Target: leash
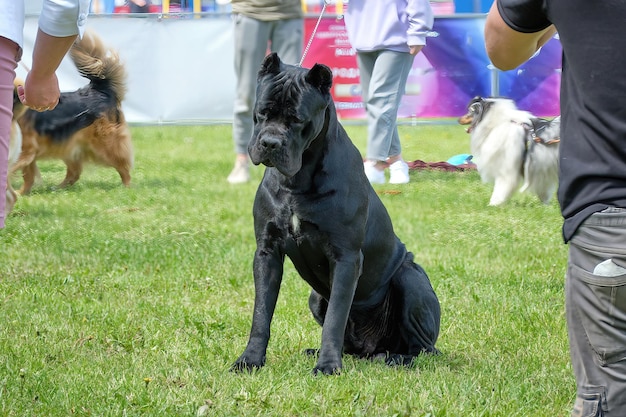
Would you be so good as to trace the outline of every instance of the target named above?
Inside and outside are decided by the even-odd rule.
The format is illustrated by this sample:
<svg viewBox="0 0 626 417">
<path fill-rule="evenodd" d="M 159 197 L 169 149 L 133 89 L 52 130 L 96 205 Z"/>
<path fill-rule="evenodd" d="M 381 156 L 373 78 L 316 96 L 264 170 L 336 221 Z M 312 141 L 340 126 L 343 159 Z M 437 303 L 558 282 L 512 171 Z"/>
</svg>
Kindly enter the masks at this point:
<svg viewBox="0 0 626 417">
<path fill-rule="evenodd" d="M 324 0 L 322 8 L 319 16 L 315 26 L 312 32 L 308 42 L 303 52 L 303 54 L 298 66 L 301 67 L 306 56 L 309 50 L 314 38 L 316 33 L 327 6 L 330 2 L 332 0 Z"/>
<path fill-rule="evenodd" d="M 21 65 L 23 69 L 27 71 L 25 72 L 30 72 L 30 68 L 25 64 L 24 64 L 22 60 L 20 60 L 20 67 Z"/>
</svg>

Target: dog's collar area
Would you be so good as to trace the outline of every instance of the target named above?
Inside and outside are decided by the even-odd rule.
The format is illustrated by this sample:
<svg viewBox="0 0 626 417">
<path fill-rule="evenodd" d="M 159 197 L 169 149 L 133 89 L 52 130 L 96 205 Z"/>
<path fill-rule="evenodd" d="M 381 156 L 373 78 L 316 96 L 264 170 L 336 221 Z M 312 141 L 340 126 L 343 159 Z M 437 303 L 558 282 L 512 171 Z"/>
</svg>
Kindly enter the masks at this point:
<svg viewBox="0 0 626 417">
<path fill-rule="evenodd" d="M 537 135 L 536 131 L 532 123 L 525 122 L 521 122 L 516 120 L 511 120 L 511 123 L 516 124 L 521 126 L 528 131 L 529 137 L 526 141 L 526 145 L 527 149 L 530 146 L 530 142 L 533 141 L 536 143 L 542 143 L 546 145 L 551 145 L 556 144 L 560 142 L 560 136 L 553 138 L 549 140 L 544 140 L 541 136 Z"/>
</svg>

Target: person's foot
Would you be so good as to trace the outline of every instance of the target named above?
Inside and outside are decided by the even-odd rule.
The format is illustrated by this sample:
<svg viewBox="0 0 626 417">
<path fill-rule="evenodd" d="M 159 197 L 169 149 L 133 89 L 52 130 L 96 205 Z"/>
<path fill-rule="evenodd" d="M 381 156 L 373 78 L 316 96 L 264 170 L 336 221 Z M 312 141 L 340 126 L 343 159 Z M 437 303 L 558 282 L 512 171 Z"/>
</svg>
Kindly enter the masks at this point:
<svg viewBox="0 0 626 417">
<path fill-rule="evenodd" d="M 239 184 L 248 182 L 250 180 L 249 165 L 248 160 L 236 159 L 235 165 L 233 169 L 227 178 L 227 181 L 232 184 Z"/>
<path fill-rule="evenodd" d="M 379 169 L 379 165 L 376 161 L 368 160 L 364 162 L 364 170 L 366 175 L 368 179 L 371 184 L 385 184 L 385 175 L 384 170 Z"/>
<path fill-rule="evenodd" d="M 407 163 L 403 160 L 399 160 L 389 165 L 390 177 L 389 183 L 394 184 L 403 184 L 408 183 L 410 179 L 409 176 L 409 168 Z"/>
</svg>

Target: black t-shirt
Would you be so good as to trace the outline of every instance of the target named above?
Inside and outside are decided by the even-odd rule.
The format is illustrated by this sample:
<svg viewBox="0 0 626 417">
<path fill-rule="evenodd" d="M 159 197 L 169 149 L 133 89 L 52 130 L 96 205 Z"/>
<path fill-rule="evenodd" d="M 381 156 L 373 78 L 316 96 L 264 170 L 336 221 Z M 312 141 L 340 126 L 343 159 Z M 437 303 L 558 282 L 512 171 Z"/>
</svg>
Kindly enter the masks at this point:
<svg viewBox="0 0 626 417">
<path fill-rule="evenodd" d="M 561 85 L 561 113 L 560 176 L 558 196 L 564 221 L 563 234 L 565 242 L 569 241 L 580 224 L 591 214 L 611 206 L 626 207 L 626 0 L 497 0 L 500 13 L 506 23 L 514 30 L 527 33 L 537 32 L 554 23 L 563 48 L 563 69 Z"/>
</svg>

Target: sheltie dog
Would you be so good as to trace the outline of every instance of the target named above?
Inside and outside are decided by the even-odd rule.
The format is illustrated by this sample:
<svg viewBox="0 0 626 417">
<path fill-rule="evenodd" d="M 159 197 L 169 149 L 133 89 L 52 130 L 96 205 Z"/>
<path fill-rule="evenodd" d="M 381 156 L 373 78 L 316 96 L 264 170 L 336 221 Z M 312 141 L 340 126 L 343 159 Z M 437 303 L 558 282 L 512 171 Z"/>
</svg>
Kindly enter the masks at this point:
<svg viewBox="0 0 626 417">
<path fill-rule="evenodd" d="M 60 188 L 72 185 L 79 179 L 85 162 L 91 162 L 115 168 L 119 174 L 124 185 L 128 186 L 131 180 L 130 171 L 133 165 L 133 153 L 130 132 L 121 106 L 126 90 L 126 71 L 116 51 L 107 48 L 94 33 L 86 32 L 82 38 L 74 43 L 69 53 L 80 74 L 89 80 L 89 84 L 76 91 L 61 93 L 58 105 L 52 110 L 40 113 L 28 108 L 18 120 L 22 133 L 22 147 L 20 157 L 11 172 L 22 171 L 24 181 L 19 194 L 29 194 L 36 178 L 41 177 L 36 162 L 40 159 L 54 158 L 63 160 L 67 168 L 65 179 L 59 184 Z"/>
<path fill-rule="evenodd" d="M 22 134 L 21 129 L 17 121 L 17 119 L 23 115 L 27 108 L 21 103 L 17 93 L 17 85 L 23 85 L 23 80 L 16 78 L 14 81 L 14 87 L 12 111 L 13 111 L 10 134 L 8 161 L 8 170 L 6 188 L 6 200 L 5 211 L 7 216 L 11 212 L 17 200 L 17 194 L 13 188 L 11 182 L 12 182 L 11 173 L 14 172 L 13 168 L 17 162 L 21 153 L 22 141 Z"/>
<path fill-rule="evenodd" d="M 496 206 L 505 203 L 519 187 L 520 192 L 535 193 L 544 204 L 549 203 L 558 186 L 558 160 L 560 137 L 560 115 L 551 120 L 536 117 L 527 111 L 519 110 L 512 99 L 504 98 L 489 98 L 475 97 L 468 105 L 468 112 L 457 120 L 462 125 L 468 125 L 467 132 L 471 135 L 470 149 L 482 180 L 486 183 L 495 183 L 489 205 Z"/>
</svg>

